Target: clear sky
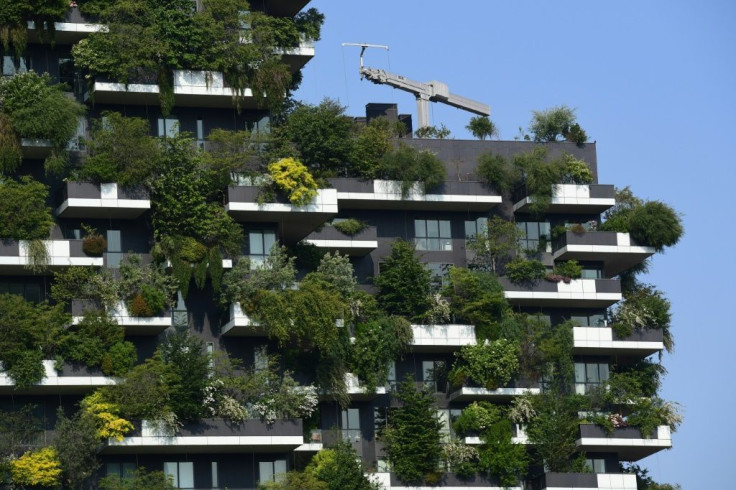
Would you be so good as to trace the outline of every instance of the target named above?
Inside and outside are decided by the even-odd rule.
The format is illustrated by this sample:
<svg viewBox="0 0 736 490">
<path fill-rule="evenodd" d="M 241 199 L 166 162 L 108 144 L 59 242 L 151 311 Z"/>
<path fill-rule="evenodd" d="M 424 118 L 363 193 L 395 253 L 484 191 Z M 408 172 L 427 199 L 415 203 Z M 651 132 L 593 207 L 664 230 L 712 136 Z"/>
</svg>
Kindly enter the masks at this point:
<svg viewBox="0 0 736 490">
<path fill-rule="evenodd" d="M 341 48 L 341 42 L 360 42 L 389 45 L 391 51 L 367 51 L 366 65 L 386 69 L 418 81 L 439 80 L 448 84 L 451 92 L 489 104 L 503 139 L 513 139 L 520 126 L 527 128 L 532 111 L 563 104 L 576 108 L 579 123 L 597 143 L 600 183 L 628 186 L 641 198 L 663 200 L 682 212 L 687 234 L 676 248 L 654 258 L 652 270 L 646 279 L 665 291 L 673 304 L 676 351 L 663 359 L 668 371 L 662 397 L 682 403 L 686 421 L 674 437 L 674 448 L 642 460 L 657 480 L 682 483 L 683 489 L 732 488 L 733 459 L 736 454 L 736 425 L 731 418 L 735 407 L 736 323 L 727 311 L 736 302 L 734 254 L 733 201 L 736 185 L 736 0 L 571 1 L 491 0 L 438 1 L 434 0 L 374 0 L 369 2 L 342 0 L 315 0 L 309 3 L 327 16 L 315 58 L 307 65 L 297 98 L 316 104 L 325 96 L 340 100 L 351 115 L 363 115 L 366 102 L 398 102 L 400 112 L 417 114 L 412 95 L 358 79 L 359 48 Z M 431 124 L 445 124 L 457 140 L 471 137 L 464 127 L 472 115 L 447 106 L 432 103 Z"/>
</svg>

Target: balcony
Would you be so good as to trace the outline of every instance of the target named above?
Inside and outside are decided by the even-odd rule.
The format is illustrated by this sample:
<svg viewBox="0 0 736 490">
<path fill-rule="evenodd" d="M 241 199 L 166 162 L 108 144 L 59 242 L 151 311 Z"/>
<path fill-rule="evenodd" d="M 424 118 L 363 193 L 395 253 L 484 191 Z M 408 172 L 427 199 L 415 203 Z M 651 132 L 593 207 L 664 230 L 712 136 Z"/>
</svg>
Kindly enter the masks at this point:
<svg viewBox="0 0 736 490">
<path fill-rule="evenodd" d="M 17 390 L 13 381 L 5 372 L 0 371 L 0 394 L 50 394 L 54 395 L 69 394 L 80 394 L 88 392 L 98 387 L 115 384 L 114 378 L 104 376 L 98 369 L 64 363 L 60 371 L 55 370 L 55 360 L 43 360 L 43 365 L 45 372 L 45 378 L 38 383 L 24 390 Z"/>
<path fill-rule="evenodd" d="M 116 321 L 119 325 L 124 326 L 126 335 L 157 335 L 173 325 L 172 314 L 168 311 L 160 315 L 151 317 L 138 317 L 130 315 L 124 302 L 120 302 L 114 310 L 110 312 L 111 318 Z M 87 312 L 101 309 L 99 304 L 92 300 L 78 299 L 74 299 L 71 304 L 72 324 L 75 325 L 79 323 Z"/>
<path fill-rule="evenodd" d="M 378 246 L 376 228 L 372 226 L 367 227 L 358 233 L 352 236 L 345 235 L 333 227 L 325 225 L 320 231 L 315 231 L 308 235 L 305 241 L 321 249 L 331 252 L 338 252 L 344 255 L 355 256 L 364 256 L 375 250 Z"/>
<path fill-rule="evenodd" d="M 86 19 L 81 13 L 77 7 L 72 7 L 67 13 L 64 21 L 54 23 L 55 32 L 54 39 L 55 44 L 73 44 L 86 37 L 91 33 L 101 31 L 106 27 L 101 24 L 95 23 L 90 19 Z M 35 23 L 32 21 L 28 21 L 29 41 L 37 41 L 38 36 L 35 31 Z"/>
<path fill-rule="evenodd" d="M 103 454 L 180 453 L 275 453 L 291 451 L 304 444 L 301 419 L 290 419 L 276 420 L 272 425 L 258 420 L 247 420 L 240 423 L 236 423 L 220 419 L 206 419 L 196 423 L 186 424 L 173 434 L 148 421 L 134 421 L 134 430 L 121 441 L 110 439 L 103 450 Z"/>
<path fill-rule="evenodd" d="M 655 253 L 655 249 L 651 247 L 641 246 L 631 239 L 629 233 L 622 233 L 598 231 L 585 232 L 580 234 L 568 231 L 553 240 L 552 247 L 554 260 L 571 260 L 604 262 L 604 276 L 612 277 L 638 264 Z"/>
<path fill-rule="evenodd" d="M 573 280 L 568 284 L 562 281 L 557 283 L 544 280 L 540 280 L 536 284 L 522 285 L 513 284 L 505 276 L 499 279 L 504 288 L 505 296 L 512 305 L 525 306 L 576 307 L 604 308 L 612 305 L 622 299 L 620 282 L 612 279 L 581 279 Z"/>
<path fill-rule="evenodd" d="M 352 401 L 369 401 L 387 393 L 386 387 L 378 386 L 374 392 L 367 391 L 365 386 L 362 386 L 357 375 L 350 373 L 345 373 L 345 381 L 348 395 Z M 320 396 L 321 399 L 325 400 L 330 399 L 330 393 L 324 392 Z"/>
<path fill-rule="evenodd" d="M 510 401 L 513 397 L 529 394 L 535 395 L 540 393 L 541 391 L 537 383 L 532 383 L 522 380 L 510 383 L 510 386 L 497 388 L 492 390 L 486 388 L 474 386 L 464 386 L 449 395 L 449 402 L 492 401 Z"/>
<path fill-rule="evenodd" d="M 426 353 L 453 352 L 466 345 L 475 345 L 476 342 L 475 329 L 473 325 L 450 324 L 448 325 L 411 325 L 413 334 L 412 351 L 417 352 Z"/>
<path fill-rule="evenodd" d="M 515 444 L 521 444 L 525 445 L 530 444 L 527 435 L 525 431 L 525 426 L 520 424 L 513 424 L 513 432 L 511 441 Z M 468 445 L 479 445 L 483 444 L 481 437 L 475 436 L 467 436 L 463 438 L 464 443 Z"/>
<path fill-rule="evenodd" d="M 606 474 L 584 473 L 546 473 L 530 482 L 528 489 L 532 490 L 637 490 L 636 477 L 634 474 Z"/>
<path fill-rule="evenodd" d="M 639 429 L 631 427 L 616 428 L 612 434 L 608 435 L 603 428 L 590 424 L 580 424 L 580 437 L 576 440 L 576 444 L 583 452 L 616 452 L 620 460 L 627 461 L 636 461 L 660 451 L 672 447 L 671 432 L 669 426 L 658 426 L 648 438 L 643 437 Z"/>
<path fill-rule="evenodd" d="M 574 343 L 574 353 L 581 355 L 611 355 L 643 358 L 660 351 L 664 350 L 663 337 L 663 329 L 649 329 L 635 332 L 624 338 L 619 338 L 611 327 L 573 327 Z"/>
<path fill-rule="evenodd" d="M 447 181 L 429 193 L 425 194 L 423 184 L 418 182 L 411 188 L 407 196 L 403 197 L 400 191 L 400 182 L 383 180 L 364 181 L 352 178 L 334 178 L 329 181 L 337 191 L 337 197 L 341 209 L 360 209 L 379 210 L 386 209 L 481 212 L 488 211 L 502 202 L 502 198 L 479 182 L 469 182 Z"/>
<path fill-rule="evenodd" d="M 316 452 L 320 451 L 324 448 L 323 439 L 323 433 L 321 429 L 314 429 L 310 431 L 309 440 L 295 449 L 294 451 L 301 452 Z"/>
<path fill-rule="evenodd" d="M 104 261 L 102 257 L 91 257 L 85 254 L 82 249 L 82 240 L 46 240 L 45 242 L 49 257 L 48 265 L 50 269 L 73 266 L 104 266 Z M 28 248 L 28 241 L 0 241 L 0 274 L 24 274 L 25 268 L 29 265 Z"/>
<path fill-rule="evenodd" d="M 615 205 L 614 192 L 614 186 L 608 185 L 588 184 L 584 185 L 568 184 L 556 184 L 553 189 L 553 197 L 545 213 L 554 214 L 599 214 Z M 524 186 L 517 190 L 512 197 L 514 202 L 513 211 L 520 213 L 529 213 L 533 200 Z"/>
<path fill-rule="evenodd" d="M 229 306 L 228 315 L 225 319 L 226 321 L 221 329 L 221 335 L 233 337 L 264 337 L 268 335 L 266 329 L 257 322 L 252 320 L 247 313 L 242 310 L 240 303 L 234 303 Z"/>
<path fill-rule="evenodd" d="M 53 147 L 52 143 L 48 139 L 28 138 L 21 138 L 20 142 L 21 152 L 24 159 L 32 159 L 39 160 L 47 158 L 51 154 Z"/>
<path fill-rule="evenodd" d="M 135 219 L 150 209 L 150 197 L 147 189 L 143 187 L 128 188 L 122 187 L 115 183 L 96 184 L 85 182 L 66 182 L 62 190 L 60 204 L 56 209 L 56 215 L 63 218 L 125 219 Z"/>
<path fill-rule="evenodd" d="M 419 487 L 404 483 L 393 473 L 382 473 L 370 473 L 367 475 L 371 480 L 379 483 L 381 488 L 388 490 L 422 490 L 426 489 L 451 490 L 458 490 L 468 488 L 476 488 L 486 490 L 522 490 L 522 487 L 504 487 L 496 480 L 485 475 L 477 474 L 473 477 L 469 479 L 465 479 L 459 478 L 455 473 L 447 473 L 443 474 L 442 479 L 436 485 Z"/>
<path fill-rule="evenodd" d="M 174 102 L 176 107 L 198 107 L 233 108 L 233 98 L 238 95 L 232 88 L 226 86 L 222 73 L 214 72 L 183 70 L 174 70 Z M 94 99 L 95 103 L 109 104 L 159 105 L 159 88 L 155 76 L 131 81 L 128 85 L 108 80 L 103 77 L 97 77 L 93 85 Z M 258 107 L 250 89 L 245 89 L 241 103 L 242 109 L 254 109 Z M 85 100 L 90 99 L 90 94 L 85 94 Z"/>
<path fill-rule="evenodd" d="M 290 203 L 285 199 L 281 199 L 277 202 L 258 204 L 258 197 L 261 192 L 260 188 L 255 186 L 229 186 L 227 196 L 226 210 L 235 220 L 243 222 L 263 222 L 276 223 L 280 224 L 279 235 L 283 240 L 295 242 L 304 238 L 316 228 L 337 214 L 338 210 L 337 192 L 333 189 L 318 189 L 318 195 L 308 204 L 304 206 L 297 206 Z"/>
</svg>

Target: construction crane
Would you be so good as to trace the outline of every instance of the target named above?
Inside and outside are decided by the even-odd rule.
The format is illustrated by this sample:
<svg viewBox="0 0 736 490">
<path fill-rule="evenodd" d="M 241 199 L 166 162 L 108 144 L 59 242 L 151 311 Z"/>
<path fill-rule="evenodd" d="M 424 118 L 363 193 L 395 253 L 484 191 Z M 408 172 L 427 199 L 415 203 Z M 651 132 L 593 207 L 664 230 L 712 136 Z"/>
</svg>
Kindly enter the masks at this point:
<svg viewBox="0 0 736 490">
<path fill-rule="evenodd" d="M 360 71 L 361 79 L 365 78 L 377 84 L 385 84 L 404 91 L 411 93 L 416 97 L 419 128 L 429 126 L 429 102 L 440 102 L 482 116 L 490 116 L 490 107 L 485 104 L 451 93 L 447 84 L 438 81 L 418 82 L 399 75 L 394 74 L 381 69 L 368 68 L 364 67 L 364 53 L 367 48 L 379 48 L 388 50 L 388 46 L 360 43 L 342 43 L 342 46 L 361 46 L 360 61 Z"/>
</svg>

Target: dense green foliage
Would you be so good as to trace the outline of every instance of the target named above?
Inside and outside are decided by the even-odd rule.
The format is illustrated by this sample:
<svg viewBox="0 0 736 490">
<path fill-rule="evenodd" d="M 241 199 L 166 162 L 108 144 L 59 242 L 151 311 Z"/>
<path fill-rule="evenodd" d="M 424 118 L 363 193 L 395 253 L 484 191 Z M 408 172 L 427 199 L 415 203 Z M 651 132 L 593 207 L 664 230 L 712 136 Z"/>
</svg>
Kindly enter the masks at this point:
<svg viewBox="0 0 736 490">
<path fill-rule="evenodd" d="M 401 405 L 391 410 L 387 425 L 381 431 L 380 436 L 393 471 L 404 483 L 420 484 L 437 471 L 442 452 L 440 431 L 441 425 L 435 409 L 433 396 L 428 391 L 417 391 L 412 381 L 404 381 L 399 386 L 395 396 Z"/>
<path fill-rule="evenodd" d="M 634 289 L 625 293 L 623 301 L 616 306 L 611 317 L 611 325 L 619 337 L 624 338 L 637 331 L 648 329 L 662 329 L 664 334 L 664 342 L 668 352 L 674 348 L 674 342 L 669 328 L 671 319 L 670 308 L 670 303 L 661 291 L 657 290 L 652 285 L 637 285 Z"/>
<path fill-rule="evenodd" d="M 80 411 L 68 418 L 61 409 L 57 413 L 57 421 L 55 427 L 54 445 L 58 451 L 60 464 L 64 472 L 64 477 L 70 488 L 81 488 L 86 479 L 93 475 L 100 466 L 97 456 L 103 446 L 98 436 L 94 420 Z"/>
<path fill-rule="evenodd" d="M 359 456 L 349 443 L 344 441 L 339 441 L 335 448 L 325 449 L 316 454 L 312 461 L 305 470 L 305 474 L 310 474 L 326 484 L 325 489 L 332 490 L 354 489 L 359 490 L 375 490 L 379 487 L 374 484 L 367 478 L 359 461 Z"/>
<path fill-rule="evenodd" d="M 19 138 L 47 140 L 51 143 L 53 150 L 52 156 L 47 159 L 46 168 L 48 173 L 61 173 L 66 164 L 67 158 L 66 146 L 76 133 L 79 118 L 85 114 L 85 107 L 71 98 L 65 96 L 59 85 L 53 85 L 50 75 L 46 73 L 39 75 L 31 71 L 0 79 L 0 111 L 5 116 L 4 121 Z M 3 168 L 7 171 L 17 167 L 19 162 L 12 163 L 11 154 L 3 150 Z M 7 135 L 8 127 L 2 127 L 2 132 Z"/>
<path fill-rule="evenodd" d="M 582 128 L 576 122 L 575 110 L 563 105 L 540 111 L 532 111 L 533 117 L 529 127 L 529 131 L 532 135 L 535 142 L 552 142 L 557 141 L 561 137 L 568 141 L 574 142 L 581 145 L 587 141 L 587 136 Z"/>
<path fill-rule="evenodd" d="M 475 326 L 476 336 L 481 339 L 490 338 L 498 323 L 504 316 L 507 305 L 503 289 L 494 274 L 478 270 L 472 270 L 456 267 L 452 267 L 449 272 L 450 281 L 443 293 L 450 301 L 451 310 L 456 320 Z"/>
<path fill-rule="evenodd" d="M 523 237 L 523 233 L 518 228 L 515 223 L 503 219 L 498 216 L 494 216 L 487 220 L 480 231 L 469 239 L 468 248 L 473 254 L 471 262 L 473 268 L 496 272 L 501 264 L 508 259 L 511 254 L 519 250 L 519 239 Z"/>
<path fill-rule="evenodd" d="M 518 168 L 509 164 L 506 158 L 500 155 L 491 153 L 481 155 L 478 159 L 478 163 L 476 169 L 476 173 L 479 178 L 500 193 L 507 193 L 513 190 L 521 179 Z"/>
<path fill-rule="evenodd" d="M 389 180 L 400 181 L 399 187 L 402 197 L 408 196 L 413 189 L 415 182 L 423 183 L 422 192 L 429 192 L 443 183 L 446 177 L 445 165 L 433 153 L 427 150 L 420 150 L 404 144 L 399 144 L 398 148 L 391 152 L 384 155 L 382 159 L 380 177 Z"/>
<path fill-rule="evenodd" d="M 0 226 L 0 239 L 26 240 L 47 239 L 54 223 L 50 208 L 45 205 L 48 195 L 48 187 L 27 175 L 15 180 L 7 178 L 0 180 Z"/>
<path fill-rule="evenodd" d="M 132 474 L 128 475 L 124 478 L 114 474 L 106 476 L 99 481 L 100 490 L 136 490 L 144 488 L 150 490 L 173 490 L 176 488 L 172 482 L 171 477 L 160 471 L 147 471 L 144 467 L 140 467 Z"/>
<path fill-rule="evenodd" d="M 378 304 L 386 313 L 403 316 L 410 320 L 421 316 L 430 308 L 430 272 L 419 260 L 411 243 L 399 240 L 393 244 L 391 254 L 386 258 L 381 267 L 381 273 L 373 282 L 379 289 L 377 296 Z"/>
<path fill-rule="evenodd" d="M 406 319 L 399 317 L 383 317 L 371 322 L 357 324 L 355 330 L 355 340 L 352 344 L 350 365 L 352 373 L 358 376 L 367 392 L 374 392 L 377 386 L 385 385 L 387 381 L 389 363 L 401 358 L 409 349 L 412 338 L 412 332 L 410 324 Z"/>
<path fill-rule="evenodd" d="M 333 227 L 345 235 L 352 236 L 356 235 L 365 229 L 368 225 L 362 221 L 358 220 L 354 218 L 350 218 L 332 223 Z"/>
<path fill-rule="evenodd" d="M 505 270 L 506 276 L 512 283 L 522 285 L 532 285 L 545 277 L 546 273 L 546 268 L 539 260 L 533 259 L 525 259 L 520 257 L 516 257 L 505 265 Z"/>
<path fill-rule="evenodd" d="M 59 351 L 63 358 L 92 367 L 101 366 L 105 374 L 118 376 L 123 375 L 131 368 L 136 359 L 135 347 L 128 341 L 124 341 L 124 328 L 106 314 L 101 312 L 88 312 L 77 325 L 66 334 L 60 342 Z"/>
<path fill-rule="evenodd" d="M 500 339 L 489 342 L 463 346 L 455 355 L 456 359 L 449 376 L 455 386 L 461 386 L 466 380 L 490 390 L 506 386 L 515 376 L 519 369 L 519 361 L 520 349 L 517 343 L 504 339 Z"/>
</svg>

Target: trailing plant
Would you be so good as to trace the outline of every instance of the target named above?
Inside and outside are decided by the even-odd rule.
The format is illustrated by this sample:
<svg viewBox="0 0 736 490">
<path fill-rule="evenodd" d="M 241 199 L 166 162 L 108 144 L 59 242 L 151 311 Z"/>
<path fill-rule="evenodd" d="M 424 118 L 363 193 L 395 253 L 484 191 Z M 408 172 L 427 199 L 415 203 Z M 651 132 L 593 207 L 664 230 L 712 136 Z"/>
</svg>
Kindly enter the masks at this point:
<svg viewBox="0 0 736 490">
<path fill-rule="evenodd" d="M 20 457 L 10 462 L 11 478 L 12 482 L 17 485 L 24 486 L 54 487 L 59 485 L 62 472 L 57 451 L 52 447 L 45 447 L 35 451 L 29 451 L 25 453 Z"/>
<path fill-rule="evenodd" d="M 456 359 L 449 376 L 455 386 L 461 386 L 466 379 L 487 389 L 492 390 L 507 385 L 519 371 L 519 362 L 520 348 L 518 343 L 504 339 L 499 339 L 494 341 L 463 346 L 455 355 Z"/>
<path fill-rule="evenodd" d="M 0 113 L 0 174 L 12 174 L 21 166 L 23 155 L 21 149 L 20 142 L 12 126 L 10 119 L 6 114 Z"/>
<path fill-rule="evenodd" d="M 256 293 L 263 291 L 281 291 L 292 287 L 296 282 L 296 270 L 294 266 L 295 259 L 288 256 L 286 248 L 274 245 L 267 256 L 263 265 L 259 267 L 251 269 L 249 260 L 245 259 L 239 260 L 233 269 L 224 274 L 222 290 L 220 297 L 222 306 L 226 306 L 238 301 L 246 311 L 253 312 Z"/>
<path fill-rule="evenodd" d="M 679 412 L 679 408 L 677 404 L 665 401 L 658 397 L 651 398 L 642 398 L 636 399 L 631 407 L 631 412 L 627 418 L 628 425 L 639 428 L 643 438 L 650 438 L 655 429 L 661 425 L 667 425 L 674 433 L 683 421 L 683 417 Z"/>
<path fill-rule="evenodd" d="M 426 481 L 427 477 L 436 473 L 442 456 L 441 434 L 440 430 L 442 425 L 437 416 L 433 395 L 426 391 L 417 391 L 412 380 L 407 380 L 399 384 L 395 397 L 400 405 L 390 410 L 387 424 L 379 434 L 393 471 L 400 480 L 406 483 L 419 484 Z"/>
<path fill-rule="evenodd" d="M 268 165 L 268 171 L 274 185 L 281 191 L 286 193 L 290 202 L 297 206 L 305 206 L 311 202 L 317 195 L 317 191 L 318 185 L 307 168 L 300 162 L 292 158 L 283 158 L 278 161 Z"/>
<path fill-rule="evenodd" d="M 381 178 L 391 180 L 399 181 L 399 187 L 402 198 L 407 198 L 417 182 L 423 183 L 422 192 L 428 192 L 442 184 L 446 177 L 446 171 L 443 162 L 434 154 L 427 150 L 419 150 L 413 147 L 400 143 L 398 147 L 393 151 L 384 155 L 381 164 Z"/>
<path fill-rule="evenodd" d="M 505 275 L 512 283 L 520 285 L 531 285 L 535 284 L 546 276 L 546 267 L 539 260 L 533 259 L 525 259 L 516 257 L 505 265 Z"/>
<path fill-rule="evenodd" d="M 358 234 L 365 229 L 368 225 L 364 222 L 354 218 L 350 218 L 337 221 L 335 221 L 330 224 L 339 231 L 344 234 L 352 237 Z"/>
<path fill-rule="evenodd" d="M 399 240 L 393 243 L 391 253 L 385 260 L 381 267 L 381 273 L 373 282 L 379 289 L 377 296 L 378 304 L 386 313 L 403 316 L 409 319 L 420 318 L 430 307 L 430 291 L 431 275 L 429 271 L 417 258 L 413 244 Z"/>
<path fill-rule="evenodd" d="M 637 331 L 648 329 L 662 329 L 665 347 L 670 353 L 674 347 L 674 342 L 670 330 L 671 315 L 670 310 L 670 302 L 665 297 L 663 293 L 652 286 L 653 285 L 638 285 L 626 294 L 623 301 L 618 303 L 611 315 L 611 326 L 620 338 L 624 338 Z"/>
<path fill-rule="evenodd" d="M 54 224 L 50 208 L 45 205 L 48 198 L 48 187 L 29 176 L 23 176 L 16 180 L 8 178 L 0 179 L 0 195 L 4 196 L 0 201 L 0 239 L 21 240 L 41 240 L 48 239 L 51 228 Z"/>
<path fill-rule="evenodd" d="M 40 273 L 46 270 L 50 262 L 50 254 L 46 242 L 39 239 L 34 239 L 27 242 L 27 248 L 28 264 L 24 267 L 34 273 Z"/>
</svg>

